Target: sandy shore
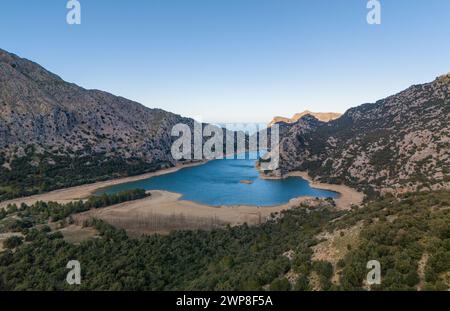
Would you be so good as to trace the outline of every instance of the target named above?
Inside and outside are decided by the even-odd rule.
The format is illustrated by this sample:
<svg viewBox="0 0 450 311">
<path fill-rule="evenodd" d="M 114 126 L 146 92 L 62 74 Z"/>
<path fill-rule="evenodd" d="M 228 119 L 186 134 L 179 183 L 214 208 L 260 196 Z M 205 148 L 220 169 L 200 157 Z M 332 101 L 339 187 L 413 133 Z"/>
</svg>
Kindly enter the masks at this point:
<svg viewBox="0 0 450 311">
<path fill-rule="evenodd" d="M 181 194 L 155 190 L 150 192 L 151 196 L 140 200 L 132 201 L 104 208 L 92 210 L 79 215 L 83 219 L 95 217 L 107 220 L 113 220 L 128 225 L 146 219 L 154 222 L 156 218 L 180 217 L 188 219 L 205 220 L 213 220 L 223 224 L 237 225 L 245 223 L 256 224 L 263 222 L 273 213 L 277 213 L 300 205 L 302 202 L 314 199 L 310 197 L 300 197 L 292 199 L 288 203 L 275 206 L 263 207 L 240 205 L 215 207 L 181 199 Z M 156 176 L 175 172 L 180 169 L 203 164 L 204 162 L 192 163 L 194 164 L 179 165 L 175 167 L 137 176 L 129 177 L 106 181 L 53 191 L 48 193 L 7 201 L 0 203 L 0 209 L 11 203 L 19 205 L 23 202 L 30 205 L 38 201 L 52 201 L 63 203 L 86 198 L 100 189 L 114 185 L 145 179 Z M 343 185 L 333 185 L 314 182 L 305 172 L 293 172 L 286 176 L 302 177 L 310 182 L 312 187 L 339 192 L 340 196 L 336 201 L 337 209 L 342 210 L 350 209 L 351 204 L 360 204 L 363 199 L 363 194 L 353 189 Z"/>
<path fill-rule="evenodd" d="M 309 182 L 311 187 L 315 188 L 320 189 L 328 190 L 340 193 L 340 198 L 335 199 L 336 205 L 338 209 L 343 210 L 350 209 L 351 204 L 358 205 L 362 202 L 364 198 L 364 194 L 354 189 L 344 185 L 339 185 L 322 183 L 315 181 L 309 176 L 307 172 L 295 171 L 297 172 L 290 172 L 286 177 L 294 176 L 303 178 Z"/>
</svg>

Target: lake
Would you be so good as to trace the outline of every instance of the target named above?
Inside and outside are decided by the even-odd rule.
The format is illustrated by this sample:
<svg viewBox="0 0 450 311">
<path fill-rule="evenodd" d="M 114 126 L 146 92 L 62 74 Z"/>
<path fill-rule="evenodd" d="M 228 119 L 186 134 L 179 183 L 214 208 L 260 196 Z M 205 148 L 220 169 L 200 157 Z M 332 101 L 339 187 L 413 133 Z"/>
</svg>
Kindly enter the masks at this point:
<svg viewBox="0 0 450 311">
<path fill-rule="evenodd" d="M 258 171 L 255 167 L 255 160 L 243 159 L 235 160 L 214 160 L 202 165 L 184 168 L 178 171 L 168 174 L 153 177 L 148 179 L 115 185 L 101 190 L 97 194 L 105 193 L 110 194 L 125 190 L 140 188 L 147 190 L 163 190 L 182 194 L 182 199 L 213 206 L 232 205 L 272 206 L 287 203 L 290 199 L 301 196 L 308 196 L 324 198 L 328 197 L 337 198 L 339 194 L 332 191 L 317 189 L 310 187 L 309 182 L 299 177 L 290 177 L 285 179 L 273 180 L 261 179 Z"/>
</svg>

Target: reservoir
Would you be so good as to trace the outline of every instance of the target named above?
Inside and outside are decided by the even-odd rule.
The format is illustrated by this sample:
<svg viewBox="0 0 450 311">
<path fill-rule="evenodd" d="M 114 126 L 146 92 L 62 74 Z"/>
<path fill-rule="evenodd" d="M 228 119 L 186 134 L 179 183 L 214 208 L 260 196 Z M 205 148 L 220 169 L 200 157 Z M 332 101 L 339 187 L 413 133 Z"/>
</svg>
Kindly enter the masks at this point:
<svg viewBox="0 0 450 311">
<path fill-rule="evenodd" d="M 278 180 L 261 179 L 255 165 L 255 160 L 243 159 L 224 159 L 210 161 L 202 165 L 184 168 L 175 172 L 146 179 L 112 186 L 101 190 L 97 194 L 106 193 L 110 194 L 126 190 L 139 188 L 147 190 L 163 190 L 182 194 L 182 199 L 213 206 L 232 205 L 270 206 L 283 204 L 296 197 L 305 196 L 324 198 L 330 197 L 335 198 L 339 197 L 339 193 L 327 190 L 312 188 L 307 181 L 299 177 L 290 177 Z"/>
</svg>

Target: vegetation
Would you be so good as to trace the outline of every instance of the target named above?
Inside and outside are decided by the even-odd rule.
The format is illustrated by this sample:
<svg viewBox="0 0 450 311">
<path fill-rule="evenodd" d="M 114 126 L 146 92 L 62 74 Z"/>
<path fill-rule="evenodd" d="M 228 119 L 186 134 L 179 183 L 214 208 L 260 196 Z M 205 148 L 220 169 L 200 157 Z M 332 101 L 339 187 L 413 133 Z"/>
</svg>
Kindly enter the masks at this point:
<svg viewBox="0 0 450 311">
<path fill-rule="evenodd" d="M 59 236 L 42 229 L 30 228 L 25 237 L 26 242 L 0 254 L 0 289 L 13 290 L 33 289 L 54 290 L 214 290 L 310 290 L 318 287 L 323 290 L 364 290 L 364 280 L 367 273 L 366 264 L 368 260 L 380 260 L 382 269 L 382 284 L 371 288 L 381 290 L 411 290 L 423 285 L 423 289 L 449 289 L 448 274 L 450 270 L 450 191 L 434 191 L 436 192 L 407 194 L 398 199 L 390 196 L 349 212 L 336 211 L 325 207 L 313 209 L 303 207 L 287 211 L 264 224 L 250 227 L 246 225 L 209 231 L 177 231 L 165 236 L 157 235 L 129 238 L 126 233 L 98 220 L 93 220 L 91 224 L 100 232 L 101 238 L 84 241 L 79 245 L 73 245 L 66 242 Z M 312 246 L 319 243 L 316 237 L 321 232 L 351 227 L 360 222 L 365 222 L 357 246 L 352 248 L 335 268 L 329 261 L 314 261 Z M 74 259 L 80 260 L 82 271 L 82 284 L 78 286 L 68 286 L 65 281 L 67 261 Z M 426 253 L 428 260 L 423 263 L 424 276 L 420 275 L 419 263 Z M 332 283 L 332 275 L 339 273 L 339 283 Z M 292 252 L 293 256 L 287 256 L 285 252 Z"/>
<path fill-rule="evenodd" d="M 11 236 L 13 237 L 8 238 L 3 242 L 3 246 L 6 248 L 11 249 L 15 248 L 22 244 L 23 239 L 21 237 L 15 236 Z"/>
<path fill-rule="evenodd" d="M 124 202 L 143 198 L 149 195 L 142 189 L 136 189 L 119 192 L 115 194 L 104 194 L 97 196 L 93 196 L 84 202 L 82 200 L 65 204 L 60 204 L 56 202 L 45 202 L 39 201 L 32 205 L 22 204 L 19 208 L 14 204 L 7 205 L 6 210 L 2 210 L 4 220 L 0 222 L 0 232 L 5 232 L 9 231 L 16 232 L 21 232 L 30 228 L 37 224 L 41 224 L 63 220 L 74 214 L 86 211 L 93 208 L 100 208 Z M 7 219 L 4 219 L 8 216 L 15 216 Z"/>
<path fill-rule="evenodd" d="M 139 159 L 133 159 L 111 158 L 103 153 L 99 153 L 93 154 L 88 150 L 83 154 L 76 153 L 73 157 L 62 154 L 57 154 L 46 152 L 42 154 L 36 152 L 34 146 L 29 146 L 25 151 L 25 155 L 21 157 L 16 157 L 9 163 L 10 169 L 3 167 L 5 159 L 0 155 L 0 201 L 6 200 L 18 197 L 31 195 L 57 189 L 121 177 L 130 176 L 156 171 L 162 167 L 169 165 L 168 163 L 146 163 Z"/>
<path fill-rule="evenodd" d="M 429 258 L 425 263 L 425 280 L 424 289 L 433 289 L 440 290 L 450 288 L 450 281 L 445 279 L 445 273 L 450 271 L 450 190 L 427 193 L 414 193 L 405 195 L 399 200 L 391 196 L 370 204 L 367 208 L 361 209 L 344 217 L 338 222 L 328 225 L 332 227 L 346 227 L 354 224 L 359 221 L 364 221 L 365 225 L 360 234 L 360 242 L 358 248 L 351 250 L 341 263 L 342 267 L 341 288 L 347 290 L 361 289 L 367 272 L 365 265 L 369 260 L 375 259 L 380 261 L 382 269 L 382 284 L 374 287 L 374 289 L 387 290 L 415 290 L 420 282 L 419 269 L 419 263 L 422 258 Z"/>
<path fill-rule="evenodd" d="M 314 236 L 326 222 L 340 215 L 328 209 L 313 211 L 303 208 L 289 211 L 281 220 L 273 220 L 260 226 L 250 227 L 245 225 L 221 230 L 205 231 L 178 231 L 166 236 L 155 235 L 132 239 L 128 237 L 125 232 L 100 221 L 93 221 L 92 225 L 100 232 L 102 238 L 85 241 L 78 246 L 72 245 L 61 239 L 49 238 L 47 234 L 32 228 L 26 236 L 28 242 L 16 248 L 14 252 L 6 251 L 0 255 L 0 285 L 7 290 L 32 289 L 145 290 L 196 289 L 202 290 L 211 289 L 219 290 L 234 289 L 260 289 L 284 274 L 293 266 L 302 265 L 308 266 L 309 255 L 298 259 L 294 265 L 282 254 L 289 248 L 297 250 L 306 249 L 314 243 Z M 74 288 L 65 284 L 66 264 L 71 259 L 78 259 L 82 266 L 82 285 Z"/>
</svg>

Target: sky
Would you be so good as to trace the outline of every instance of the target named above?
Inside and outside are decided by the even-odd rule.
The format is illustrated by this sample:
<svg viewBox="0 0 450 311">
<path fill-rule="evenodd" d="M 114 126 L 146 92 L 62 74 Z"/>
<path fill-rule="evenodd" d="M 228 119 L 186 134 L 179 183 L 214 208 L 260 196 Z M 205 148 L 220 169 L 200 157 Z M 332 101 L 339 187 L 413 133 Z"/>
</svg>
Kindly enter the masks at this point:
<svg viewBox="0 0 450 311">
<path fill-rule="evenodd" d="M 89 89 L 99 89 L 134 100 L 152 108 L 159 108 L 207 122 L 268 122 L 275 115 L 289 116 L 307 109 L 320 112 L 342 112 L 351 107 L 384 98 L 412 85 L 431 81 L 440 75 L 450 71 L 450 0 L 381 0 L 381 25 L 369 25 L 366 20 L 368 0 L 116 0 L 81 0 L 81 25 L 70 25 L 66 23 L 67 0 L 1 0 L 0 5 L 0 48 L 34 61 L 68 81 Z"/>
</svg>

